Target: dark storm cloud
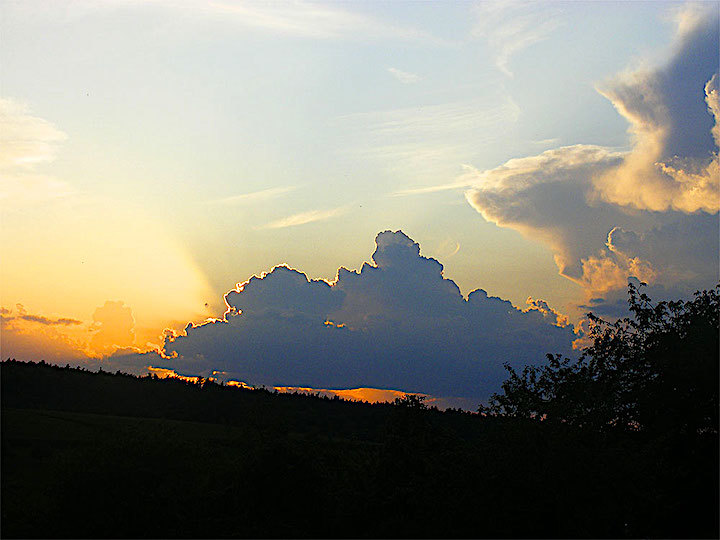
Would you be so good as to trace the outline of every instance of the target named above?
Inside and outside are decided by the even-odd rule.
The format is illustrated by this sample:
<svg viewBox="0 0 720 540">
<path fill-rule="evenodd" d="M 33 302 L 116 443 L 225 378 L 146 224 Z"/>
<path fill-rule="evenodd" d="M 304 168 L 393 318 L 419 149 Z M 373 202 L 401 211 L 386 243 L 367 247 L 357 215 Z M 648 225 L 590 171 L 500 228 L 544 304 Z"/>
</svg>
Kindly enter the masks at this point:
<svg viewBox="0 0 720 540">
<path fill-rule="evenodd" d="M 385 388 L 443 396 L 486 398 L 505 379 L 504 361 L 516 366 L 542 362 L 547 352 L 570 352 L 574 334 L 571 326 L 558 326 L 558 316 L 542 300 L 534 301 L 528 311 L 515 308 L 511 303 L 476 289 L 465 300 L 454 282 L 442 276 L 443 267 L 437 260 L 421 256 L 419 245 L 401 231 L 379 233 L 372 263 L 365 263 L 358 272 L 340 268 L 335 283 L 311 280 L 303 273 L 283 266 L 241 284 L 225 296 L 229 308 L 224 319 L 186 328 L 186 334 L 165 340 L 165 359 L 157 355 L 117 355 L 111 360 L 129 366 L 150 365 L 168 367 L 184 374 L 227 372 L 237 379 L 256 385 L 322 388 Z"/>
</svg>

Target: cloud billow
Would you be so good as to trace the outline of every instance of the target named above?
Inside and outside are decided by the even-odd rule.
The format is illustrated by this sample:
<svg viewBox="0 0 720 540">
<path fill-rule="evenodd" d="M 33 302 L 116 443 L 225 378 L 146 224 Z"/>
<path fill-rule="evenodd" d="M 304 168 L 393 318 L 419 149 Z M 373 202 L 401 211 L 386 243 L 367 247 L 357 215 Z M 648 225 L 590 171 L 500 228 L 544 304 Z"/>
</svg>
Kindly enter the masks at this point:
<svg viewBox="0 0 720 540">
<path fill-rule="evenodd" d="M 617 76 L 598 89 L 627 121 L 632 149 L 626 152 L 585 144 L 557 148 L 538 155 L 511 160 L 495 169 L 467 172 L 462 182 L 473 186 L 466 194 L 467 201 L 489 222 L 517 230 L 529 238 L 544 243 L 553 251 L 560 274 L 583 286 L 587 297 L 612 301 L 614 312 L 631 276 L 652 284 L 671 294 L 682 294 L 713 286 L 718 279 L 718 211 L 720 207 L 720 167 L 717 154 L 720 143 L 720 109 L 718 65 L 720 61 L 718 6 L 690 5 L 676 13 L 677 33 L 669 61 L 653 69 L 629 70 Z"/>
<path fill-rule="evenodd" d="M 119 364 L 131 362 L 165 366 L 184 373 L 223 371 L 237 379 L 257 385 L 323 388 L 385 388 L 443 396 L 486 398 L 505 377 L 503 362 L 518 366 L 543 362 L 546 352 L 569 353 L 575 336 L 571 326 L 557 326 L 558 315 L 541 302 L 524 311 L 479 289 L 464 299 L 454 281 L 442 277 L 443 267 L 437 260 L 421 256 L 419 245 L 401 231 L 379 233 L 372 263 L 365 263 L 358 272 L 340 268 L 334 283 L 308 279 L 304 273 L 281 265 L 239 285 L 225 296 L 228 309 L 223 319 L 186 327 L 186 334 L 166 339 L 164 358 L 151 354 L 113 358 Z"/>
</svg>

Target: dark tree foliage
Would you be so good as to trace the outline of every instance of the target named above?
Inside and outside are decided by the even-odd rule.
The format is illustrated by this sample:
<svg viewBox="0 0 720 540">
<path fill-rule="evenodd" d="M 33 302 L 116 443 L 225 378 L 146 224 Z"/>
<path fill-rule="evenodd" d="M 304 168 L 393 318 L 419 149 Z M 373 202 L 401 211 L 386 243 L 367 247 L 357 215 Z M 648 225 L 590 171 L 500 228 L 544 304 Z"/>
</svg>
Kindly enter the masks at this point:
<svg viewBox="0 0 720 540">
<path fill-rule="evenodd" d="M 394 405 L 401 408 L 419 410 L 423 410 L 427 409 L 427 405 L 424 402 L 428 399 L 424 396 L 415 394 L 408 394 L 406 395 L 395 399 L 393 402 Z"/>
<path fill-rule="evenodd" d="M 589 313 L 591 344 L 575 362 L 557 355 L 548 355 L 548 363 L 541 367 L 526 367 L 519 373 L 508 366 L 509 376 L 502 386 L 502 393 L 493 395 L 488 406 L 478 410 L 484 417 L 528 422 L 541 427 L 546 432 L 561 428 L 576 433 L 571 453 L 575 458 L 586 444 L 595 446 L 592 459 L 609 460 L 605 473 L 612 475 L 619 490 L 605 492 L 616 501 L 624 522 L 623 536 L 650 537 L 717 537 L 720 500 L 718 490 L 718 415 L 720 284 L 711 290 L 696 293 L 691 301 L 653 302 L 641 289 L 629 284 L 628 299 L 631 315 L 611 324 Z"/>
<path fill-rule="evenodd" d="M 632 316 L 611 323 L 589 313 L 591 344 L 577 361 L 548 354 L 548 364 L 540 367 L 528 366 L 519 373 L 508 365 L 509 377 L 502 385 L 502 393 L 493 395 L 488 406 L 480 409 L 480 413 L 556 421 L 598 431 L 616 430 L 639 431 L 654 434 L 678 433 L 690 437 L 705 433 L 718 434 L 718 381 L 720 285 L 709 291 L 696 292 L 693 300 L 654 303 L 640 289 L 629 283 L 629 308 Z"/>
</svg>

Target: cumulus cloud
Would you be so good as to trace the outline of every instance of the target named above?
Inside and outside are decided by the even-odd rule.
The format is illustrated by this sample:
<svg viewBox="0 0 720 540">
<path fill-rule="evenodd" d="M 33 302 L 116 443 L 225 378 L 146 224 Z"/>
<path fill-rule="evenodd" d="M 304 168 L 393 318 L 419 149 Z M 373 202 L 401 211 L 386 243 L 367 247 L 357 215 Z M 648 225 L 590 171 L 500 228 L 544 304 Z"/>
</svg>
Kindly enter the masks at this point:
<svg viewBox="0 0 720 540">
<path fill-rule="evenodd" d="M 601 86 L 599 91 L 610 100 L 620 114 L 628 120 L 632 147 L 624 153 L 607 148 L 581 144 L 549 150 L 539 155 L 510 160 L 502 166 L 483 171 L 469 169 L 456 183 L 474 185 L 466 193 L 467 200 L 487 221 L 519 231 L 527 237 L 545 244 L 553 251 L 560 273 L 584 287 L 588 298 L 606 298 L 624 290 L 630 277 L 671 287 L 665 292 L 706 288 L 718 279 L 718 209 L 720 205 L 720 171 L 718 164 L 720 105 L 718 94 L 719 31 L 717 7 L 697 6 L 682 10 L 678 16 L 678 31 L 670 60 L 661 67 L 627 71 Z"/>
<path fill-rule="evenodd" d="M 720 220 L 718 214 L 699 213 L 691 215 L 680 215 L 672 222 L 643 232 L 629 231 L 616 226 L 608 234 L 607 246 L 610 250 L 629 259 L 651 260 L 655 268 L 662 272 L 667 282 L 678 282 L 711 283 L 717 280 L 720 261 L 718 246 L 718 237 L 720 229 Z"/>
<path fill-rule="evenodd" d="M 629 71 L 600 86 L 599 90 L 629 122 L 629 132 L 633 139 L 633 149 L 620 165 L 596 179 L 595 186 L 600 197 L 612 203 L 657 211 L 676 210 L 684 212 L 706 211 L 714 214 L 720 207 L 720 168 L 717 154 L 720 105 L 718 101 L 718 66 L 720 62 L 720 34 L 716 6 L 690 6 L 679 15 L 678 35 L 673 56 L 667 64 L 657 69 Z"/>
<path fill-rule="evenodd" d="M 81 320 L 69 317 L 49 317 L 45 315 L 29 313 L 22 304 L 16 304 L 15 309 L 0 307 L 0 318 L 1 350 L 4 357 L 11 357 L 25 361 L 35 361 L 44 360 L 60 364 L 81 365 L 92 369 L 100 366 L 111 357 L 133 354 L 149 348 L 135 348 L 135 323 L 131 308 L 127 306 L 121 301 L 106 301 L 104 305 L 97 308 L 93 313 L 92 322 L 88 324 Z M 130 362 L 127 366 L 130 373 L 141 374 L 147 373 L 147 365 L 140 366 Z"/>
<path fill-rule="evenodd" d="M 511 160 L 499 167 L 485 171 L 470 170 L 464 174 L 465 181 L 474 183 L 475 187 L 465 194 L 469 202 L 485 219 L 502 227 L 513 228 L 528 237 L 543 242 L 554 251 L 556 262 L 562 275 L 579 282 L 583 279 L 582 261 L 594 254 L 598 246 L 603 246 L 609 230 L 620 222 L 629 227 L 636 224 L 636 218 L 621 208 L 591 198 L 593 176 L 620 163 L 623 155 L 601 147 L 588 145 L 576 145 L 546 151 L 539 155 Z"/>
<path fill-rule="evenodd" d="M 197 325 L 188 325 L 183 335 L 166 337 L 163 355 L 116 355 L 112 360 L 123 366 L 150 365 L 172 369 L 187 375 L 225 372 L 227 378 L 270 387 L 298 387 L 320 389 L 346 389 L 369 388 L 480 399 L 488 396 L 505 377 L 503 361 L 517 366 L 544 361 L 547 352 L 569 352 L 574 335 L 571 327 L 558 326 L 557 316 L 548 316 L 539 300 L 535 309 L 519 310 L 509 302 L 477 289 L 465 300 L 454 282 L 443 277 L 443 266 L 437 260 L 420 255 L 420 246 L 401 231 L 379 233 L 372 259 L 357 271 L 340 268 L 334 283 L 311 279 L 299 271 L 282 265 L 238 285 L 224 297 L 228 308 L 224 318 Z"/>
<path fill-rule="evenodd" d="M 556 326 L 565 327 L 570 324 L 568 317 L 552 308 L 545 300 L 528 297 L 526 303 L 528 306 L 528 310 L 535 310 L 539 312 L 547 319 L 551 320 Z"/>
<path fill-rule="evenodd" d="M 106 301 L 104 305 L 96 309 L 93 315 L 93 323 L 91 329 L 93 333 L 90 343 L 91 349 L 98 353 L 110 353 L 116 349 L 132 346 L 135 338 L 134 331 L 135 322 L 132 314 L 132 310 L 121 301 Z"/>
</svg>

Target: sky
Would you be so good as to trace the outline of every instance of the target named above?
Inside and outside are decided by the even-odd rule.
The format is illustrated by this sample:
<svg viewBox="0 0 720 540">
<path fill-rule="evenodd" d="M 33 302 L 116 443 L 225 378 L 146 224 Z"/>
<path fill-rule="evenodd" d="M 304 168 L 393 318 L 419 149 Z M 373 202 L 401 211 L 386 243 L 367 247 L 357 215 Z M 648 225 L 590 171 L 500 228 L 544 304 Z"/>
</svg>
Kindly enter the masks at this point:
<svg viewBox="0 0 720 540">
<path fill-rule="evenodd" d="M 644 281 L 653 298 L 680 298 L 717 284 L 720 128 L 718 8 L 717 2 L 269 2 L 181 0 L 6 1 L 0 5 L 0 293 L 3 357 L 98 363 L 130 369 L 174 369 L 187 375 L 223 373 L 250 384 L 328 389 L 369 387 L 460 397 L 485 397 L 502 379 L 502 363 L 541 363 L 545 352 L 571 353 L 588 310 L 610 319 L 624 314 L 628 279 Z"/>
</svg>

